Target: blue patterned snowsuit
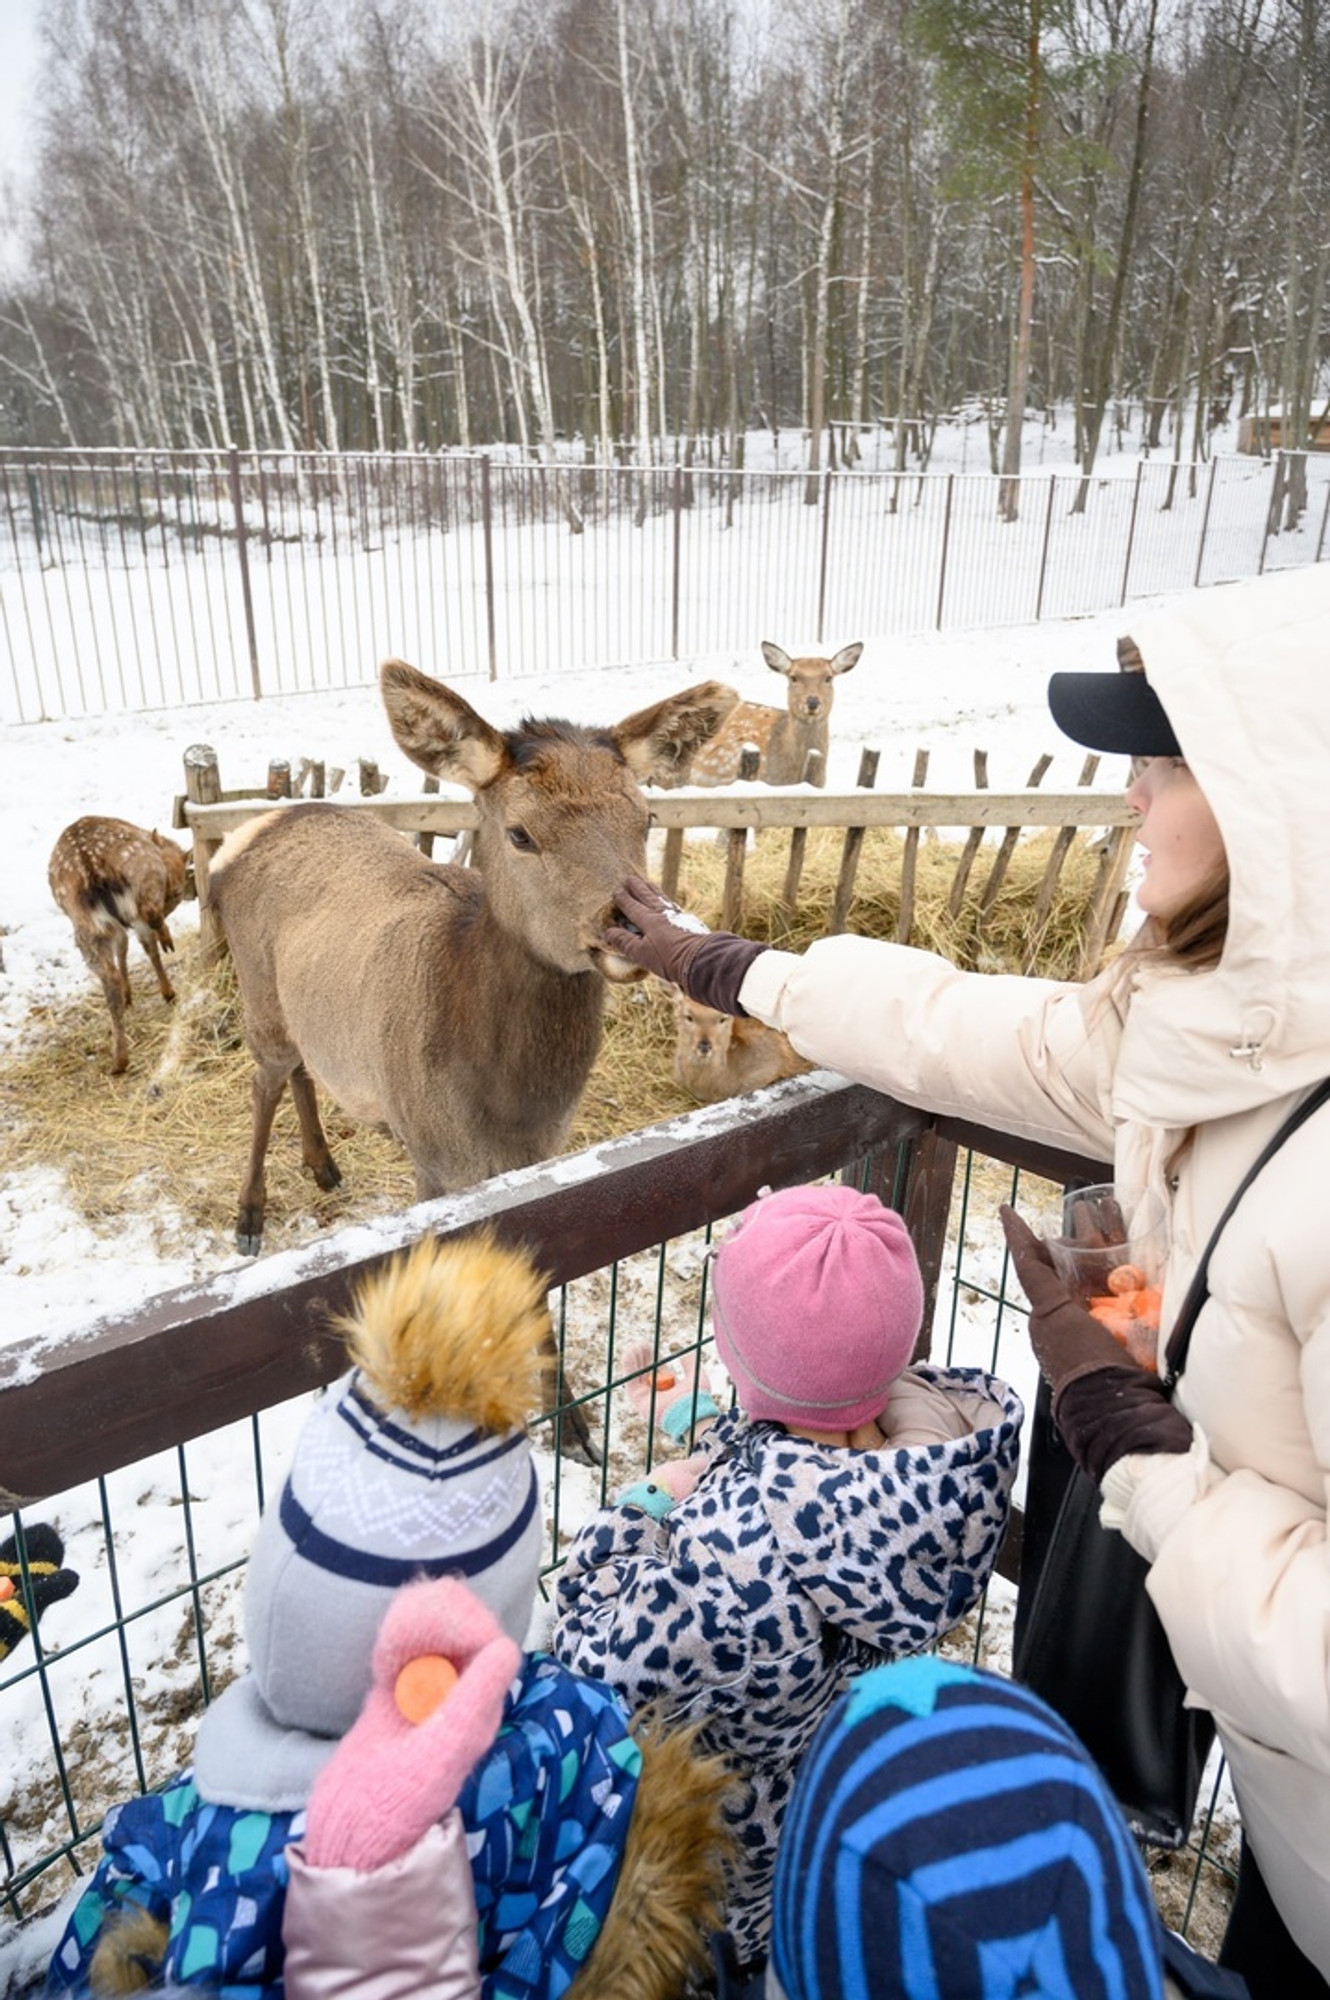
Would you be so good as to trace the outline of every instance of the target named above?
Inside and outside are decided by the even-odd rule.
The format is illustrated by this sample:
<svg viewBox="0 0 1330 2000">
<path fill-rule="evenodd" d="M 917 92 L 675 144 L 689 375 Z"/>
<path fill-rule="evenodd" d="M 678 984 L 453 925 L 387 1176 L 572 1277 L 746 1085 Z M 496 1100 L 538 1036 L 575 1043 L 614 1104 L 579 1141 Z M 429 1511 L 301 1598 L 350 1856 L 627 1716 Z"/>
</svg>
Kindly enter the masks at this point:
<svg viewBox="0 0 1330 2000">
<path fill-rule="evenodd" d="M 470 1847 L 479 1921 L 483 2000 L 559 2000 L 594 1944 L 613 1898 L 642 1763 L 618 1701 L 607 1691 L 571 1676 L 547 1655 L 529 1655 L 509 1695 L 496 1743 L 467 1781 L 458 1800 Z M 88 1996 L 90 1963 L 107 1916 L 125 1904 L 139 1905 L 172 1927 L 164 1973 L 167 1984 L 202 1986 L 228 2000 L 282 2000 L 282 1913 L 288 1876 L 285 1849 L 303 1830 L 304 1813 L 239 1810 L 203 1801 L 187 1772 L 162 1793 L 131 1800 L 107 1815 L 104 1858 L 70 1918 L 49 1970 L 49 1991 Z"/>
<path fill-rule="evenodd" d="M 703 1744 L 730 1759 L 749 1783 L 733 1817 L 742 1850 L 726 1918 L 745 1962 L 766 1950 L 776 1840 L 797 1765 L 820 1720 L 853 1673 L 930 1647 L 976 1604 L 991 1571 L 1008 1518 L 1024 1408 L 1010 1387 L 979 1370 L 919 1367 L 910 1372 L 961 1411 L 960 1435 L 943 1443 L 870 1451 L 827 1448 L 732 1411 L 720 1417 L 700 1441 L 710 1460 L 696 1490 L 659 1521 L 634 1506 L 602 1508 L 581 1527 L 560 1579 L 553 1651 L 571 1667 L 615 1687 L 632 1711 L 657 1700 L 671 1719 L 704 1721 Z"/>
</svg>

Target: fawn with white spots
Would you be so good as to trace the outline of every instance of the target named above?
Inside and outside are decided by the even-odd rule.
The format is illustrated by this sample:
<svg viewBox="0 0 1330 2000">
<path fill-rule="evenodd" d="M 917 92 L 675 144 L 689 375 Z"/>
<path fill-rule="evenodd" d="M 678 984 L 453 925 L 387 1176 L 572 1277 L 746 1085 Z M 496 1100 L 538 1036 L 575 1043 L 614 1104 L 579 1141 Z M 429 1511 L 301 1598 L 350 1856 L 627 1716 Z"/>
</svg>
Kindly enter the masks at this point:
<svg viewBox="0 0 1330 2000">
<path fill-rule="evenodd" d="M 127 962 L 129 934 L 137 936 L 154 969 L 163 999 L 172 1002 L 176 995 L 160 955 L 175 948 L 166 919 L 188 893 L 189 861 L 179 846 L 162 835 L 117 818 L 90 816 L 78 819 L 62 832 L 51 854 L 47 878 L 55 901 L 71 922 L 80 952 L 103 987 L 112 1023 L 112 1075 L 123 1074 L 129 1061 L 124 1012 L 132 1003 Z"/>
<path fill-rule="evenodd" d="M 681 772 L 663 781 L 668 788 L 730 785 L 738 779 L 742 750 L 751 743 L 761 752 L 757 779 L 770 785 L 789 786 L 806 781 L 824 787 L 831 715 L 837 678 L 855 667 L 864 647 L 860 641 L 846 646 L 830 657 L 812 656 L 793 658 L 774 642 L 763 641 L 761 650 L 769 668 L 787 678 L 787 706 L 779 708 L 744 700 L 738 701 L 721 728 Z"/>
</svg>

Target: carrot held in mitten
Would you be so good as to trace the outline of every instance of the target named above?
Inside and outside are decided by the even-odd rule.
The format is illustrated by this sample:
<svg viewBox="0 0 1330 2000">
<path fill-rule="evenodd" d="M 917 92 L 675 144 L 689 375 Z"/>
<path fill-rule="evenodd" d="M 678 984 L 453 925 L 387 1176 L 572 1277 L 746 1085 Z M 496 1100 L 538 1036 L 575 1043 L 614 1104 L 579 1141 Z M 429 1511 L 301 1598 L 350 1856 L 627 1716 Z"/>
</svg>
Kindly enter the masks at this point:
<svg viewBox="0 0 1330 2000">
<path fill-rule="evenodd" d="M 1192 1428 L 1157 1377 L 1130 1360 L 1112 1332 L 1072 1294 L 1068 1281 L 1056 1270 L 1047 1243 L 1038 1238 L 1013 1208 L 1003 1205 L 1001 1219 L 1011 1257 L 1030 1304 L 1029 1329 L 1035 1356 L 1052 1392 L 1054 1417 L 1074 1460 L 1099 1483 L 1111 1465 L 1130 1453 L 1186 1453 L 1192 1444 Z"/>
<path fill-rule="evenodd" d="M 476 1910 L 464 1830 L 454 1804 L 463 1783 L 498 1731 L 506 1693 L 520 1664 L 520 1651 L 483 1604 L 461 1582 L 447 1578 L 403 1586 L 386 1613 L 373 1654 L 373 1683 L 358 1718 L 314 1783 L 302 1842 L 288 1850 L 292 1875 L 284 1912 L 285 1988 L 290 2000 L 334 2000 L 342 1994 L 364 2000 L 473 2000 L 480 1990 Z"/>
</svg>

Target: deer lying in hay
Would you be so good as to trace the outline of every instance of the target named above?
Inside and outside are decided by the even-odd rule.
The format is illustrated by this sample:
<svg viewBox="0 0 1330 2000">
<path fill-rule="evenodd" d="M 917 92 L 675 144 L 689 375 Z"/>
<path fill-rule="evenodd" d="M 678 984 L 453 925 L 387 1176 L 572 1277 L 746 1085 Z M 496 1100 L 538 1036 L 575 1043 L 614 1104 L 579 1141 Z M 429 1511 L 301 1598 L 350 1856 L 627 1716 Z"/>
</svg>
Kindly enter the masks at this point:
<svg viewBox="0 0 1330 2000">
<path fill-rule="evenodd" d="M 837 677 L 853 668 L 864 650 L 861 641 L 845 646 L 832 657 L 792 657 L 772 642 L 764 641 L 761 649 L 768 666 L 788 679 L 786 709 L 739 700 L 724 724 L 686 770 L 664 782 L 671 788 L 685 785 L 711 787 L 732 784 L 738 778 L 742 753 L 748 743 L 760 751 L 758 778 L 769 785 L 787 786 L 806 781 L 824 787 L 830 722 Z M 810 753 L 815 753 L 813 767 L 808 768 Z"/>
<path fill-rule="evenodd" d="M 265 1212 L 264 1160 L 275 1110 L 288 1081 L 298 1111 L 304 1162 L 325 1190 L 341 1179 L 319 1122 L 314 1080 L 351 1116 L 389 1129 L 413 1161 L 418 1200 L 460 1189 L 560 1151 L 600 1043 L 605 982 L 637 980 L 641 972 L 602 950 L 599 938 L 624 876 L 644 870 L 648 807 L 638 783 L 674 768 L 715 732 L 738 697 L 714 681 L 690 688 L 604 729 L 529 718 L 507 733 L 491 727 L 458 694 L 399 660 L 381 666 L 381 693 L 397 744 L 424 770 L 471 789 L 480 817 L 474 833 L 474 868 L 429 862 L 403 836 L 371 817 L 331 805 L 294 805 L 257 816 L 226 839 L 210 874 L 220 921 L 234 960 L 254 1062 L 252 1149 L 240 1200 L 236 1241 L 244 1255 L 260 1250 Z"/>
<path fill-rule="evenodd" d="M 697 1003 L 678 992 L 674 1000 L 677 1033 L 672 1072 L 679 1086 L 700 1102 L 710 1103 L 805 1072 L 813 1066 L 795 1052 L 786 1035 L 753 1019 L 733 1017 Z"/>
<path fill-rule="evenodd" d="M 124 1011 L 133 1003 L 127 965 L 129 933 L 137 936 L 152 965 L 163 1000 L 174 1002 L 175 993 L 160 954 L 175 947 L 165 919 L 188 894 L 189 858 L 171 839 L 118 818 L 87 816 L 72 822 L 58 837 L 48 864 L 48 882 L 56 903 L 72 923 L 77 947 L 103 988 L 112 1022 L 112 1075 L 123 1074 L 129 1061 Z"/>
</svg>

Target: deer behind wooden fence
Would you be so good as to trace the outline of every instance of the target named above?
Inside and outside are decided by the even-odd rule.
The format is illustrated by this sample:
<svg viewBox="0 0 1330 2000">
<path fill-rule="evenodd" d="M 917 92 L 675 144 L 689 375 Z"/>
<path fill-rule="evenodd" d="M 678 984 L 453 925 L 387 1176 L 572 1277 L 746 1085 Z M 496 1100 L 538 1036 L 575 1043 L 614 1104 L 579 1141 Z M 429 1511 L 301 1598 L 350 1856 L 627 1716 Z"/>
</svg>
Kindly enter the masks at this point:
<svg viewBox="0 0 1330 2000">
<path fill-rule="evenodd" d="M 398 660 L 381 668 L 381 692 L 397 744 L 424 770 L 470 789 L 478 812 L 473 867 L 433 863 L 383 822 L 347 808 L 312 804 L 278 808 L 248 821 L 223 842 L 211 871 L 212 894 L 236 968 L 255 1068 L 252 1147 L 239 1205 L 237 1245 L 247 1255 L 260 1249 L 265 1215 L 264 1159 L 277 1104 L 289 1082 L 299 1118 L 304 1162 L 322 1188 L 340 1180 L 319 1119 L 314 1080 L 352 1117 L 389 1129 L 413 1161 L 418 1199 L 453 1191 L 560 1152 L 600 1042 L 605 981 L 638 979 L 638 970 L 602 950 L 600 935 L 624 876 L 645 871 L 648 806 L 638 784 L 678 767 L 718 728 L 735 700 L 733 689 L 702 683 L 602 729 L 532 719 L 502 734 L 450 689 Z"/>
<path fill-rule="evenodd" d="M 746 746 L 755 746 L 759 752 L 758 779 L 771 785 L 785 786 L 805 782 L 825 786 L 829 728 L 837 677 L 853 668 L 863 651 L 862 643 L 848 644 L 831 657 L 811 656 L 793 658 L 773 642 L 763 641 L 762 650 L 767 666 L 787 679 L 787 701 L 784 709 L 739 699 L 718 733 L 694 757 L 686 772 L 670 782 L 696 786 L 720 786 L 732 783 L 741 775 L 740 764 Z"/>
<path fill-rule="evenodd" d="M 57 905 L 71 921 L 78 949 L 102 986 L 112 1023 L 112 1075 L 123 1074 L 129 1061 L 124 1012 L 133 1003 L 127 963 L 130 933 L 138 938 L 153 967 L 163 1000 L 174 1001 L 175 992 L 160 955 L 175 948 L 166 919 L 188 892 L 188 857 L 172 840 L 119 818 L 86 816 L 68 825 L 55 843 L 48 866 L 48 882 Z"/>
<path fill-rule="evenodd" d="M 813 1066 L 797 1054 L 784 1034 L 752 1019 L 731 1016 L 697 1003 L 680 993 L 675 996 L 676 1041 L 672 1071 L 679 1086 L 700 1102 L 711 1103 L 739 1093 L 755 1090 L 808 1070 Z"/>
</svg>

